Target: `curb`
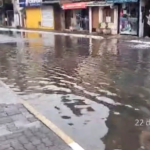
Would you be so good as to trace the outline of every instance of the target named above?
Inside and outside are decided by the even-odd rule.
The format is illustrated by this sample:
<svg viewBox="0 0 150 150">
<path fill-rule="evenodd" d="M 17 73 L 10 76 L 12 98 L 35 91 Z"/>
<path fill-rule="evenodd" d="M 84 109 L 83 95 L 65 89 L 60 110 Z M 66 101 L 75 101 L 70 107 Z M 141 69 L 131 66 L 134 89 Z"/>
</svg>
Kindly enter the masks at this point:
<svg viewBox="0 0 150 150">
<path fill-rule="evenodd" d="M 38 119 L 51 130 L 58 136 L 70 147 L 74 150 L 84 150 L 81 146 L 74 141 L 59 128 L 53 123 L 44 116 L 42 115 L 27 102 L 23 100 L 17 102 L 23 104 L 25 108 L 29 111 Z M 0 79 L 0 84 L 10 92 L 15 94 L 16 95 L 9 87 L 9 86 L 2 81 Z"/>
<path fill-rule="evenodd" d="M 68 33 L 63 33 L 55 32 L 45 31 L 33 30 L 19 29 L 8 28 L 4 28 L 0 27 L 0 31 L 14 31 L 21 32 L 25 32 L 36 33 L 34 32 L 38 33 L 36 32 L 40 33 L 44 33 L 56 35 L 70 36 L 77 37 L 88 38 L 97 39 L 101 40 L 105 38 L 101 36 L 91 35 L 78 34 Z"/>
<path fill-rule="evenodd" d="M 80 145 L 75 142 L 67 135 L 60 129 L 54 124 L 44 116 L 42 115 L 36 110 L 27 102 L 23 100 L 21 102 L 27 110 L 28 110 L 37 118 L 50 129 L 57 135 L 69 146 L 74 150 L 84 150 Z"/>
</svg>

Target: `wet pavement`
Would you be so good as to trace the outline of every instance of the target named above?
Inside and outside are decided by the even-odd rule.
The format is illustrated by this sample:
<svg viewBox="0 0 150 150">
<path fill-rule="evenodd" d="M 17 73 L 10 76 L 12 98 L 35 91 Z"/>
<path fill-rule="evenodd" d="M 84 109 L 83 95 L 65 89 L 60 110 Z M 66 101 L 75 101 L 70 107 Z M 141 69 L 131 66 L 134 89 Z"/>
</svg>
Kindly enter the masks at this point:
<svg viewBox="0 0 150 150">
<path fill-rule="evenodd" d="M 140 41 L 129 39 L 124 40 L 120 39 L 109 39 L 101 40 L 64 36 L 49 34 L 27 33 L 10 33 L 4 32 L 0 34 L 0 63 L 0 79 L 12 88 L 21 98 L 26 100 L 31 104 L 39 111 L 53 122 L 86 150 L 113 150 L 117 149 L 126 150 L 137 150 L 141 147 L 139 139 L 142 131 L 149 130 L 150 126 L 149 120 L 150 118 L 150 89 L 150 80 L 149 76 L 150 72 L 150 41 L 146 40 Z"/>
<path fill-rule="evenodd" d="M 71 150 L 71 148 L 63 141 L 51 130 L 47 127 L 37 118 L 27 110 L 25 106 L 20 103 L 20 99 L 18 97 L 13 91 L 9 89 L 9 87 L 2 82 L 0 80 L 0 96 L 1 94 L 0 101 L 0 150 L 52 150 Z"/>
</svg>

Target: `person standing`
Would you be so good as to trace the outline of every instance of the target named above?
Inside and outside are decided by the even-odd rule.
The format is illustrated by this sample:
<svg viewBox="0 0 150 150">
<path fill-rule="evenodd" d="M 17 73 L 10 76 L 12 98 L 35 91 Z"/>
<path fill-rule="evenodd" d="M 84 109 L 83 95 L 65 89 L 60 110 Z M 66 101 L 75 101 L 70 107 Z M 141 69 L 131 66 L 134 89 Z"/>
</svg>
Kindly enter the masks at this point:
<svg viewBox="0 0 150 150">
<path fill-rule="evenodd" d="M 5 20 L 5 26 L 8 26 L 8 20 L 6 16 L 4 20 Z"/>
<path fill-rule="evenodd" d="M 88 30 L 89 21 L 87 15 L 84 20 L 85 28 L 85 30 Z"/>
</svg>

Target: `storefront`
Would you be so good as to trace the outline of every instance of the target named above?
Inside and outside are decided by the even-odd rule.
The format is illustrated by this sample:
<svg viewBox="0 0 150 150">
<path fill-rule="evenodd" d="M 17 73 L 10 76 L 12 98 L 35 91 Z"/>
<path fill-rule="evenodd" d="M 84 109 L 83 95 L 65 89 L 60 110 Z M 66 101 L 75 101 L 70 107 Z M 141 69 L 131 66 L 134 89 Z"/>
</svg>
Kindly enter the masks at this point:
<svg viewBox="0 0 150 150">
<path fill-rule="evenodd" d="M 140 30 L 140 29 L 142 25 L 142 20 L 140 16 L 141 9 L 140 6 L 140 1 L 142 0 L 105 0 L 108 2 L 113 2 L 114 4 L 114 6 L 118 6 L 118 32 L 119 34 L 132 35 L 141 36 L 142 34 Z"/>
<path fill-rule="evenodd" d="M 89 29 L 89 11 L 86 5 L 86 2 L 82 2 L 78 3 L 64 4 L 63 5 L 62 7 L 64 11 L 65 23 L 65 29 L 78 30 L 84 30 L 88 31 Z"/>
<path fill-rule="evenodd" d="M 137 35 L 138 35 L 139 31 L 139 3 L 137 2 L 130 2 L 128 3 L 124 3 L 120 4 L 119 11 L 119 33 L 122 34 Z"/>
<path fill-rule="evenodd" d="M 53 29 L 55 28 L 54 23 L 55 23 L 54 18 L 54 8 L 52 4 L 51 5 L 47 5 L 46 3 L 46 5 L 42 3 L 42 0 L 24 0 L 24 4 L 20 5 L 23 7 L 24 7 L 25 13 L 25 26 L 26 28 L 43 29 Z"/>
<path fill-rule="evenodd" d="M 117 34 L 118 28 L 118 6 L 114 6 L 113 2 L 97 1 L 90 1 L 92 2 L 88 2 L 87 6 L 89 7 L 89 15 L 90 13 L 89 17 L 90 23 L 89 22 L 90 29 L 90 33 L 93 32 L 98 32 L 100 29 L 102 32 L 99 33 L 103 33 L 103 31 L 103 30 L 106 29 L 106 25 L 108 29 L 109 27 L 110 33 L 111 34 Z"/>
</svg>

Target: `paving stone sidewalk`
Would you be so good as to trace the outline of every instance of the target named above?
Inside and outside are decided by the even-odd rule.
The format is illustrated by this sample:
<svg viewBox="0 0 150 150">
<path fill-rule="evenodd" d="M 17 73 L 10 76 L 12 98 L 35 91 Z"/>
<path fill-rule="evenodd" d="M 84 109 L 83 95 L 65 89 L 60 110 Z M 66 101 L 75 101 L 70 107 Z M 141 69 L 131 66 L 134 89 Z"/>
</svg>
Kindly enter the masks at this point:
<svg viewBox="0 0 150 150">
<path fill-rule="evenodd" d="M 71 148 L 66 144 L 54 133 L 36 118 L 21 104 L 18 103 L 14 104 L 2 104 L 1 102 L 0 107 L 0 150 L 71 150 Z"/>
</svg>

